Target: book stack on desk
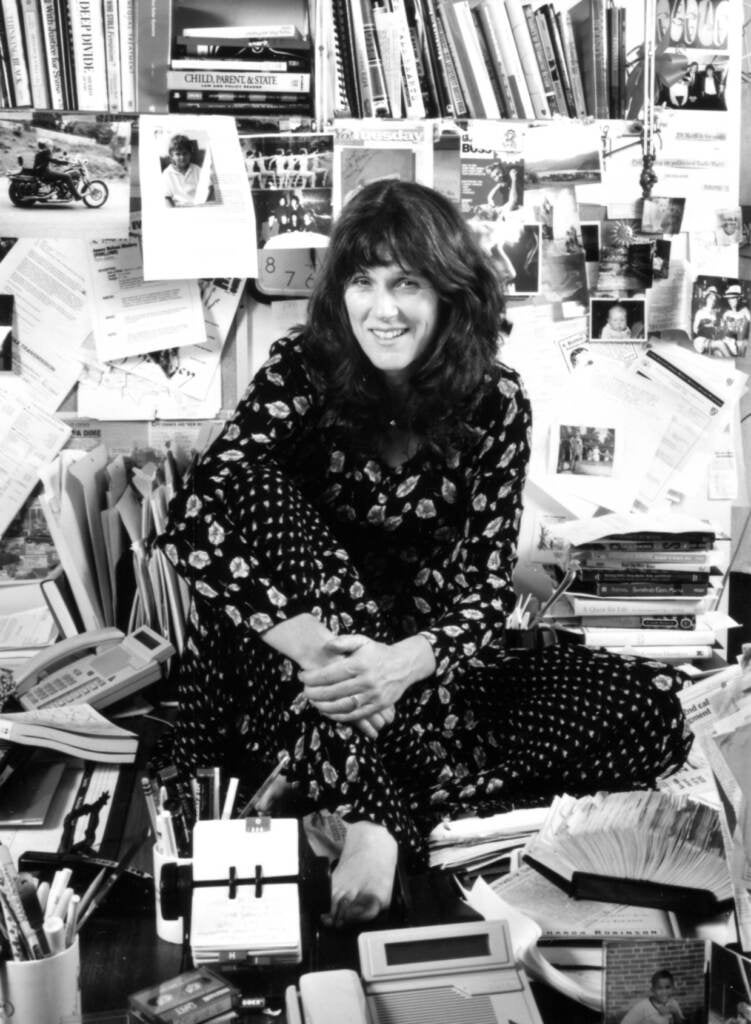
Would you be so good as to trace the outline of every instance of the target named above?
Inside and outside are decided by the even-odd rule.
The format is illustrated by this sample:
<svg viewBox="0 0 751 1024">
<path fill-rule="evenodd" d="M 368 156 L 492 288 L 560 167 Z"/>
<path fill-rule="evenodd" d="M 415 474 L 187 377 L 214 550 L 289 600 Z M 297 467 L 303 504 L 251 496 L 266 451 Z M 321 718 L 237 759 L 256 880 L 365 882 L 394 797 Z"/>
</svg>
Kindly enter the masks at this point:
<svg viewBox="0 0 751 1024">
<path fill-rule="evenodd" d="M 676 662 L 709 658 L 723 631 L 738 624 L 727 616 L 712 610 L 717 598 L 714 584 L 722 578 L 717 559 L 715 530 L 702 521 L 672 514 L 667 522 L 653 516 L 603 516 L 586 524 L 570 523 L 560 528 L 561 547 L 555 551 L 548 568 L 556 581 L 564 576 L 563 562 L 577 570 L 571 589 L 551 606 L 545 619 L 563 638 L 594 648 Z"/>
</svg>

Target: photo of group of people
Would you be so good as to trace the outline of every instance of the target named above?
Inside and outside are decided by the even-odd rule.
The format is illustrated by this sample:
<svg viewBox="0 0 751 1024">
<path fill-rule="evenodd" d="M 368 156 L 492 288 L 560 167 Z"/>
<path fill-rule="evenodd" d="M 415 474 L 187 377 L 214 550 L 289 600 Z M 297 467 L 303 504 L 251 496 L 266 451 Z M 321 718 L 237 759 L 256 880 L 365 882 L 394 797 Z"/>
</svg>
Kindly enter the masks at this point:
<svg viewBox="0 0 751 1024">
<path fill-rule="evenodd" d="M 695 351 L 707 355 L 719 357 L 745 356 L 751 332 L 751 313 L 747 289 L 739 280 L 716 277 L 700 276 L 694 281 L 692 299 L 692 341 Z"/>
<path fill-rule="evenodd" d="M 326 246 L 332 222 L 332 201 L 331 178 L 333 150 L 333 137 L 328 132 L 285 136 L 263 135 L 241 138 L 248 177 L 255 209 L 258 248 L 314 248 Z"/>
<path fill-rule="evenodd" d="M 726 84 L 728 69 L 729 24 L 728 5 L 722 0 L 656 0 L 655 38 L 663 59 L 656 65 L 656 100 L 658 104 L 672 109 L 726 110 Z"/>
<path fill-rule="evenodd" d="M 609 427 L 563 425 L 559 426 L 558 439 L 556 472 L 594 476 L 611 476 L 613 471 L 616 435 L 615 428 Z"/>
</svg>

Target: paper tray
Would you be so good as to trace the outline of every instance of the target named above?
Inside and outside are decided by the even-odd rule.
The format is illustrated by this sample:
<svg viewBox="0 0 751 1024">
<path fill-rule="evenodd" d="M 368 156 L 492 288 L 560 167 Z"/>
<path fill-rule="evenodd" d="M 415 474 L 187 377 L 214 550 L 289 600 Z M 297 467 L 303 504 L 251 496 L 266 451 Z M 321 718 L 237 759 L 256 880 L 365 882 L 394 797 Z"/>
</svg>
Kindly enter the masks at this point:
<svg viewBox="0 0 751 1024">
<path fill-rule="evenodd" d="M 530 856 L 525 854 L 524 860 L 543 875 L 558 885 L 574 898 L 649 907 L 688 915 L 694 917 L 711 917 L 732 906 L 732 899 L 718 900 L 710 890 L 581 872 L 574 872 L 570 881 Z"/>
</svg>

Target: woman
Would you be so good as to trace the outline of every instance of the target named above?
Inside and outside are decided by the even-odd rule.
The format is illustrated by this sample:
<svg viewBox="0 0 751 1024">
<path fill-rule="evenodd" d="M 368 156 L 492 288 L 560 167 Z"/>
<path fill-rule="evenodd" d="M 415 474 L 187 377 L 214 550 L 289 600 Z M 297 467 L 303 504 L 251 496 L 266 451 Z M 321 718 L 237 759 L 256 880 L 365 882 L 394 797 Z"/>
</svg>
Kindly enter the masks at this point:
<svg viewBox="0 0 751 1024">
<path fill-rule="evenodd" d="M 710 352 L 713 343 L 717 338 L 720 331 L 721 317 L 718 289 L 714 286 L 709 286 L 704 293 L 703 304 L 697 308 L 694 315 L 692 333 L 694 350 L 702 355 Z"/>
<path fill-rule="evenodd" d="M 169 557 L 193 585 L 193 627 L 179 672 L 180 703 L 173 753 L 183 771 L 215 762 L 255 786 L 286 753 L 303 807 L 336 810 L 348 824 L 341 855 L 332 874 L 331 923 L 368 920 L 389 904 L 398 850 L 410 868 L 424 866 L 427 834 L 440 817 L 466 809 L 496 810 L 549 799 L 557 792 L 646 785 L 683 757 L 676 675 L 656 668 L 572 648 L 512 658 L 503 651 L 504 620 L 516 601 L 511 582 L 529 451 L 530 407 L 517 375 L 497 362 L 498 333 L 505 328 L 503 295 L 491 263 L 449 199 L 421 185 L 391 180 L 368 184 L 342 209 L 317 278 L 306 325 L 276 345 L 218 440 L 195 464 L 189 485 L 171 508 L 171 530 L 160 540 Z"/>
</svg>

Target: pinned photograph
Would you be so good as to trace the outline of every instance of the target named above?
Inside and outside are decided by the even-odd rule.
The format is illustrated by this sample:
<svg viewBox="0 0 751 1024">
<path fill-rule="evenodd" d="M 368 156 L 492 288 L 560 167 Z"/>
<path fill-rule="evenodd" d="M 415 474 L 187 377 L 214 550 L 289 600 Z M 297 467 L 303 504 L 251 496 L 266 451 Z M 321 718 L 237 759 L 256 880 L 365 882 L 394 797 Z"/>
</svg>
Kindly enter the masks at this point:
<svg viewBox="0 0 751 1024">
<path fill-rule="evenodd" d="M 50 111 L 26 111 L 22 113 L 2 111 L 0 115 L 0 174 L 4 180 L 0 192 L 0 218 L 3 224 L 3 234 L 10 237 L 58 238 L 62 237 L 101 238 L 127 238 L 129 218 L 129 167 L 130 121 L 103 123 L 93 114 Z"/>
<path fill-rule="evenodd" d="M 561 424 L 558 429 L 556 460 L 556 473 L 589 476 L 608 477 L 613 475 L 616 450 L 616 429 L 612 427 L 567 425 Z"/>
<path fill-rule="evenodd" d="M 570 302 L 585 305 L 587 296 L 587 280 L 584 245 L 582 239 L 575 188 L 568 186 L 531 189 L 525 196 L 525 210 L 532 211 L 541 228 L 541 270 L 540 291 L 550 301 Z"/>
<path fill-rule="evenodd" d="M 732 951 L 726 947 L 714 942 L 711 945 L 708 993 L 709 1013 L 711 1022 L 718 1021 L 722 1024 L 749 1024 L 751 1020 L 751 961 L 746 957 Z"/>
<path fill-rule="evenodd" d="M 659 197 L 645 198 L 643 203 L 641 228 L 643 232 L 673 235 L 680 233 L 686 202 L 685 198 Z"/>
<path fill-rule="evenodd" d="M 692 341 L 694 350 L 700 354 L 723 358 L 731 358 L 745 355 L 751 335 L 751 282 L 736 279 L 700 275 L 694 282 L 692 296 Z"/>
<path fill-rule="evenodd" d="M 208 135 L 199 131 L 193 131 L 189 134 L 177 132 L 167 138 L 161 130 L 158 136 L 164 150 L 159 155 L 162 193 L 167 207 L 193 207 L 222 202 L 213 168 L 213 163 Z"/>
<path fill-rule="evenodd" d="M 251 193 L 255 208 L 258 248 L 320 248 L 327 246 L 332 222 L 332 181 L 333 135 L 329 133 L 241 136 Z"/>
<path fill-rule="evenodd" d="M 591 299 L 590 304 L 590 325 L 591 339 L 606 342 L 627 342 L 637 339 L 643 339 L 646 335 L 646 304 L 644 299 Z"/>
<path fill-rule="evenodd" d="M 721 246 L 740 245 L 743 239 L 742 228 L 742 213 L 739 207 L 727 209 L 720 209 L 716 211 L 716 224 L 714 232 L 715 244 Z"/>
<path fill-rule="evenodd" d="M 604 1001 L 603 1024 L 642 1024 L 646 1021 L 663 1020 L 672 1024 L 706 1024 L 705 973 L 706 947 L 703 939 L 641 939 L 637 941 L 620 939 L 604 942 Z"/>
</svg>

